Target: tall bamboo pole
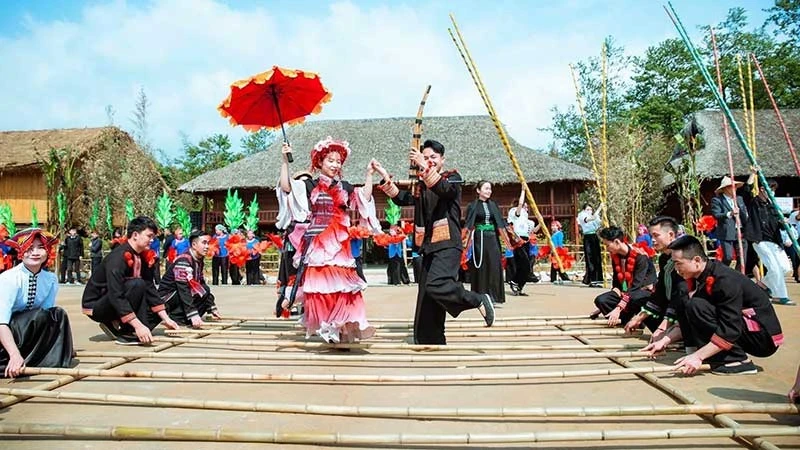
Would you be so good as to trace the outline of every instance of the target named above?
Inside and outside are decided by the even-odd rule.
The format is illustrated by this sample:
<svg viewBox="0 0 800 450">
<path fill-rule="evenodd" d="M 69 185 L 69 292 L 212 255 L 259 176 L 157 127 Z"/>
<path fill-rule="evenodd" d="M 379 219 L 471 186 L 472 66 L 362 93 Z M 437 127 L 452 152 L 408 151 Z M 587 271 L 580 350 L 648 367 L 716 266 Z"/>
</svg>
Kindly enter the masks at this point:
<svg viewBox="0 0 800 450">
<path fill-rule="evenodd" d="M 752 69 L 750 65 L 750 58 L 747 59 L 748 82 L 750 95 L 749 98 L 750 105 L 749 106 L 751 128 L 750 130 L 751 134 L 749 142 L 752 148 L 754 157 L 757 159 L 758 155 L 756 137 L 756 126 L 754 102 L 752 77 L 753 79 Z M 758 179 L 756 178 L 754 185 L 754 196 L 758 194 Z M 763 262 L 760 262 L 762 274 L 763 272 Z"/>
<path fill-rule="evenodd" d="M 601 73 L 602 95 L 602 121 L 601 136 L 602 158 L 602 166 L 603 174 L 602 178 L 604 195 L 607 196 L 608 192 L 608 147 L 607 124 L 607 47 L 604 39 L 602 46 L 601 53 Z M 604 210 L 604 218 L 606 223 L 608 222 L 607 217 L 607 211 Z M 608 199 L 606 197 L 604 201 Z"/>
<path fill-rule="evenodd" d="M 742 64 L 740 55 L 736 54 L 736 59 L 742 102 L 742 107 L 745 125 L 745 132 L 748 142 L 752 147 L 753 144 L 753 136 L 748 108 L 748 98 L 744 81 Z M 753 187 L 753 196 L 757 195 L 758 191 L 757 182 Z"/>
<path fill-rule="evenodd" d="M 527 201 L 539 223 L 545 235 L 550 246 L 552 256 L 555 258 L 560 271 L 564 272 L 564 266 L 553 242 L 548 228 L 540 212 L 511 146 L 510 142 L 492 104 L 481 78 L 477 68 L 471 56 L 461 33 L 457 25 L 454 15 L 451 13 L 450 18 L 458 39 L 448 27 L 448 31 L 465 64 L 482 99 L 485 105 L 511 163 L 517 177 L 525 192 Z"/>
<path fill-rule="evenodd" d="M 551 337 L 574 336 L 637 336 L 642 334 L 642 330 L 636 330 L 632 332 L 617 328 L 611 329 L 604 329 L 547 330 L 498 331 L 485 331 L 481 330 L 469 331 L 456 331 L 448 332 L 447 336 L 451 338 L 482 337 Z M 203 330 L 205 334 L 213 335 L 236 336 L 291 337 L 304 335 L 306 331 L 296 330 L 223 330 L 209 329 Z M 381 338 L 406 338 L 412 335 L 408 332 L 377 332 L 374 337 Z M 180 329 L 176 330 L 166 330 L 165 333 L 170 336 L 196 334 L 194 330 Z"/>
<path fill-rule="evenodd" d="M 731 126 L 751 165 L 758 166 L 755 158 L 741 131 L 725 101 L 720 91 L 712 79 L 710 74 L 704 65 L 702 59 L 688 35 L 674 8 L 670 2 L 668 2 L 669 9 L 665 8 L 668 15 L 673 22 L 678 32 L 681 37 L 718 103 L 721 109 Z M 766 178 L 762 171 L 758 170 L 757 175 L 770 201 L 778 214 L 783 214 L 778 205 L 773 190 L 768 186 Z M 795 250 L 800 254 L 800 246 L 790 231 L 788 223 L 784 222 L 783 227 L 791 239 Z"/>
<path fill-rule="evenodd" d="M 437 374 L 433 375 L 353 374 L 289 374 L 267 373 L 203 372 L 146 371 L 79 369 L 53 368 L 34 368 L 26 367 L 22 369 L 22 375 L 63 375 L 111 378 L 129 378 L 228 381 L 257 382 L 361 383 L 420 383 L 484 381 L 506 381 L 557 378 L 571 378 L 633 375 L 651 373 L 673 373 L 676 369 L 672 366 L 650 366 L 644 367 L 609 369 L 590 369 L 566 371 L 550 371 L 506 373 Z M 700 370 L 708 370 L 709 366 L 703 365 Z"/>
<path fill-rule="evenodd" d="M 789 149 L 798 176 L 800 176 L 800 162 L 798 162 L 798 158 L 792 141 L 779 108 L 775 100 L 767 80 L 759 62 L 755 55 L 751 52 L 750 56 L 759 74 L 774 110 L 778 122 L 780 126 Z"/>
<path fill-rule="evenodd" d="M 89 426 L 61 424 L 12 423 L 2 422 L 0 426 L 0 435 L 48 436 L 66 439 L 92 439 L 122 441 L 158 441 L 233 442 L 384 447 L 388 445 L 463 445 L 486 444 L 527 444 L 541 442 L 634 440 L 657 440 L 768 436 L 800 436 L 800 427 L 786 426 L 746 427 L 735 429 L 708 429 L 704 428 L 574 431 L 550 431 L 498 434 L 467 433 L 463 434 L 419 434 L 403 433 L 381 434 L 354 434 L 335 432 L 266 431 L 244 431 L 220 427 L 212 429 L 207 428 L 184 428 L 129 426 Z"/>
<path fill-rule="evenodd" d="M 665 416 L 699 414 L 745 413 L 768 414 L 798 414 L 798 406 L 789 404 L 710 404 L 657 406 L 653 405 L 598 407 L 537 407 L 463 408 L 391 406 L 362 406 L 295 404 L 241 401 L 195 399 L 73 392 L 36 390 L 32 389 L 0 388 L 3 394 L 122 405 L 205 410 L 255 412 L 381 418 L 409 418 L 413 419 L 438 418 L 460 419 L 465 418 L 548 418 L 648 416 Z"/>
</svg>

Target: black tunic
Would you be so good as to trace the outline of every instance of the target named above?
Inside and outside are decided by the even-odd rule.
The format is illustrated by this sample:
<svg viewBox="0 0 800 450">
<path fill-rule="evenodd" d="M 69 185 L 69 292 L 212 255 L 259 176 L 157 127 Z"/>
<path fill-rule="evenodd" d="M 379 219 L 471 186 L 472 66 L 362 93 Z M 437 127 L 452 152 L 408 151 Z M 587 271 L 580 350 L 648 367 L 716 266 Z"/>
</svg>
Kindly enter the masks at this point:
<svg viewBox="0 0 800 450">
<path fill-rule="evenodd" d="M 642 309 L 649 315 L 658 319 L 665 319 L 672 323 L 677 322 L 677 312 L 688 293 L 686 282 L 675 270 L 669 254 L 664 253 L 659 256 L 658 260 L 659 270 L 656 285 L 653 294 Z M 670 282 L 668 287 L 668 278 Z"/>
<path fill-rule="evenodd" d="M 626 269 L 629 258 L 635 258 L 631 283 L 627 286 L 627 291 L 623 289 L 623 285 L 616 267 L 613 268 L 613 278 L 612 287 L 616 288 L 623 293 L 622 297 L 612 291 L 601 294 L 595 300 L 595 306 L 606 316 L 618 306 L 621 308 L 620 318 L 623 327 L 632 317 L 639 313 L 653 293 L 653 286 L 657 280 L 654 264 L 648 256 L 639 250 L 629 246 L 628 254 L 619 259 L 620 268 Z M 659 321 L 651 317 L 644 323 L 651 331 L 656 329 Z"/>
<path fill-rule="evenodd" d="M 496 302 L 501 303 L 505 302 L 505 294 L 501 256 L 500 230 L 506 227 L 505 221 L 496 203 L 492 200 L 485 201 L 476 200 L 467 205 L 465 227 L 470 235 L 473 250 L 468 265 L 470 276 L 471 291 L 478 293 L 491 293 L 494 297 Z M 495 229 L 476 229 L 476 226 L 491 227 Z"/>
<path fill-rule="evenodd" d="M 185 253 L 178 256 L 167 268 L 158 288 L 158 294 L 166 304 L 168 313 L 173 320 L 184 325 L 190 324 L 193 317 L 217 310 L 214 299 L 204 278 L 204 261 L 195 259 L 190 253 Z"/>
</svg>

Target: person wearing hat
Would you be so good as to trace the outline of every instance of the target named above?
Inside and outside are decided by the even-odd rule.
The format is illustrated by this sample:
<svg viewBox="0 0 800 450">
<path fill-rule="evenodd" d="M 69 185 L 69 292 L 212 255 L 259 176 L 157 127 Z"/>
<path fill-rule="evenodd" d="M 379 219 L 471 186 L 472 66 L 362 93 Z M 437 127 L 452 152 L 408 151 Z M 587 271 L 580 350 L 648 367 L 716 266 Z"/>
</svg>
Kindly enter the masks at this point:
<svg viewBox="0 0 800 450">
<path fill-rule="evenodd" d="M 723 252 L 722 261 L 723 265 L 729 265 L 739 251 L 738 244 L 739 231 L 736 225 L 736 217 L 738 213 L 742 227 L 748 220 L 748 214 L 746 206 L 741 196 L 736 196 L 736 189 L 745 183 L 738 181 L 734 181 L 726 175 L 722 180 L 720 185 L 715 191 L 716 195 L 711 200 L 711 213 L 717 222 L 714 233 L 719 242 L 719 250 Z M 745 257 L 747 247 L 747 243 L 742 236 L 742 248 L 746 251 L 737 261 L 737 270 Z"/>
<path fill-rule="evenodd" d="M 154 221 L 148 217 L 140 216 L 132 219 L 127 228 L 127 240 L 112 250 L 102 261 L 97 271 L 92 274 L 84 290 L 82 301 L 83 313 L 99 324 L 100 328 L 109 338 L 121 345 L 149 344 L 153 341 L 151 331 L 163 320 L 166 327 L 173 330 L 180 327 L 167 314 L 164 302 L 159 296 L 154 283 L 154 266 L 156 262 L 155 252 L 150 249 L 150 243 L 157 232 L 158 228 Z"/>
<path fill-rule="evenodd" d="M 757 368 L 747 355 L 763 358 L 773 355 L 784 340 L 780 323 L 767 294 L 739 272 L 706 256 L 703 246 L 697 238 L 687 235 L 674 240 L 669 246 L 675 270 L 686 280 L 688 292 L 678 310 L 678 325 L 670 328 L 662 337 L 642 349 L 652 355 L 660 353 L 671 343 L 683 340 L 688 348 L 697 348 L 697 350 L 675 361 L 676 368 L 688 376 L 694 374 L 703 363 L 710 364 L 712 373 L 728 375 L 757 373 Z"/>
<path fill-rule="evenodd" d="M 220 223 L 215 226 L 215 236 L 214 236 L 218 243 L 218 249 L 216 254 L 212 258 L 212 285 L 218 285 L 221 277 L 223 286 L 228 284 L 229 265 L 228 256 L 228 250 L 225 244 L 229 237 L 226 227 Z"/>
<path fill-rule="evenodd" d="M 179 324 L 200 328 L 205 324 L 202 318 L 206 313 L 210 313 L 219 320 L 221 317 L 215 304 L 215 299 L 204 279 L 204 258 L 208 250 L 210 237 L 205 231 L 195 230 L 190 233 L 188 240 L 190 244 L 189 251 L 180 255 L 169 265 L 158 288 L 158 294 L 166 305 L 169 316 Z"/>
<path fill-rule="evenodd" d="M 0 373 L 11 378 L 19 376 L 25 366 L 66 368 L 71 366 L 74 352 L 70 324 L 66 312 L 55 304 L 58 287 L 58 280 L 55 274 L 44 269 L 48 262 L 52 246 L 58 242 L 52 234 L 38 228 L 28 228 L 17 233 L 7 240 L 6 244 L 15 249 L 22 263 L 0 274 Z"/>
</svg>

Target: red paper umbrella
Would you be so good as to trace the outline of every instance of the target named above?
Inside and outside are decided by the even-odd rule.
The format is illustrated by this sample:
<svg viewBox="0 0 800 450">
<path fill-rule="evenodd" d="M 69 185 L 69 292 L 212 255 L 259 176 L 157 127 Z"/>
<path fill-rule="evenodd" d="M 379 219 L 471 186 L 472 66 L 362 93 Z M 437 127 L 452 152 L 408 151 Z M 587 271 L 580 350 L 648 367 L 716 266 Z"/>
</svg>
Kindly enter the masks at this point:
<svg viewBox="0 0 800 450">
<path fill-rule="evenodd" d="M 284 125 L 302 123 L 307 115 L 320 113 L 322 104 L 329 101 L 332 95 L 322 84 L 317 74 L 274 66 L 270 70 L 236 82 L 231 85 L 231 94 L 217 107 L 223 117 L 229 118 L 232 125 L 242 125 L 246 130 L 254 132 L 264 128 L 275 129 L 281 127 L 285 143 L 287 141 Z M 289 163 L 294 160 L 288 155 Z"/>
</svg>

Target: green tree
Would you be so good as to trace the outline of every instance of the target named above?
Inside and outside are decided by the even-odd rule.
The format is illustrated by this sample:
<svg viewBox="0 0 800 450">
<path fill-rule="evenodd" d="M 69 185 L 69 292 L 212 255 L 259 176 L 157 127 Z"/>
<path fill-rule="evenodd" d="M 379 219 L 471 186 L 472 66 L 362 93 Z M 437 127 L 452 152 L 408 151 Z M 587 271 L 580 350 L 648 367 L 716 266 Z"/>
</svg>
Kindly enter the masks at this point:
<svg viewBox="0 0 800 450">
<path fill-rule="evenodd" d="M 244 156 L 249 156 L 265 150 L 275 142 L 277 136 L 272 130 L 262 129 L 254 133 L 250 133 L 243 137 L 240 141 Z"/>
<path fill-rule="evenodd" d="M 777 36 L 782 36 L 786 38 L 785 44 L 795 46 L 800 45 L 800 0 L 775 0 L 775 5 L 765 11 L 771 13 L 764 25 L 771 24 L 777 27 L 774 33 Z"/>
<path fill-rule="evenodd" d="M 177 180 L 179 184 L 190 180 L 208 171 L 224 167 L 242 158 L 241 154 L 231 150 L 232 145 L 228 136 L 223 134 L 215 134 L 202 140 L 196 145 L 190 142 L 184 136 L 183 147 L 183 156 L 174 160 L 174 168 L 177 173 Z"/>
</svg>

